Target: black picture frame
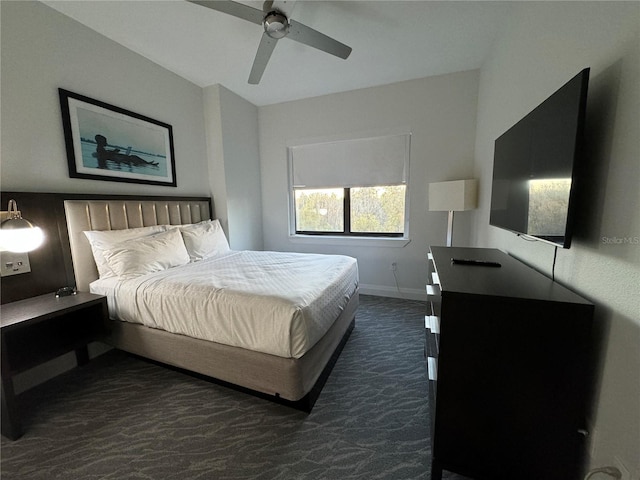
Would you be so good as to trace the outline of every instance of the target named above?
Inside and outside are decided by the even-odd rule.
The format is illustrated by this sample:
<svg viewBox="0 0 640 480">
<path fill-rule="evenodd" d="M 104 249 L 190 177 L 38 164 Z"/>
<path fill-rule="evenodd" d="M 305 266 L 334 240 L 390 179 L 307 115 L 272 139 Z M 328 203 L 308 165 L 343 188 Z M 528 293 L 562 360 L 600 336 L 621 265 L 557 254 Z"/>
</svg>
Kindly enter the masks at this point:
<svg viewBox="0 0 640 480">
<path fill-rule="evenodd" d="M 59 93 L 69 172 L 70 178 L 75 178 L 168 186 L 177 187 L 172 126 L 137 113 L 60 88 Z"/>
</svg>

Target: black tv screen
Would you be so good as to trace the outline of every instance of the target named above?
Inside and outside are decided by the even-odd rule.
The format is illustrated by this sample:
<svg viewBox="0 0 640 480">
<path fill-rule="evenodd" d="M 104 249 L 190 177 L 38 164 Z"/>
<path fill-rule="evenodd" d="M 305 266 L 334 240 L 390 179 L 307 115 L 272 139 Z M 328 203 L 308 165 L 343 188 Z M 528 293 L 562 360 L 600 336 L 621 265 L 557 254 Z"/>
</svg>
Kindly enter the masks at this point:
<svg viewBox="0 0 640 480">
<path fill-rule="evenodd" d="M 575 194 L 576 166 L 579 161 L 586 106 L 589 68 L 585 68 L 495 141 L 495 145 L 490 220 L 491 225 L 567 248 L 571 244 L 572 210 Z"/>
</svg>

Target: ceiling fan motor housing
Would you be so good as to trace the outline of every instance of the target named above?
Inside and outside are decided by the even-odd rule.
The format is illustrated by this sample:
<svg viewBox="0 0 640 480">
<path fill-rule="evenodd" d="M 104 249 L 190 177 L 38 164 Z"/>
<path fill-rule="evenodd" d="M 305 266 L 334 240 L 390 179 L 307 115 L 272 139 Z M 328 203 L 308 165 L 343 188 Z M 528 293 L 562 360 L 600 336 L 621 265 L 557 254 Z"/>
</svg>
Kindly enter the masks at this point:
<svg viewBox="0 0 640 480">
<path fill-rule="evenodd" d="M 266 14 L 263 21 L 263 24 L 265 32 L 270 38 L 279 39 L 285 37 L 289 31 L 289 22 L 287 17 L 283 14 L 277 11 L 273 11 Z"/>
</svg>

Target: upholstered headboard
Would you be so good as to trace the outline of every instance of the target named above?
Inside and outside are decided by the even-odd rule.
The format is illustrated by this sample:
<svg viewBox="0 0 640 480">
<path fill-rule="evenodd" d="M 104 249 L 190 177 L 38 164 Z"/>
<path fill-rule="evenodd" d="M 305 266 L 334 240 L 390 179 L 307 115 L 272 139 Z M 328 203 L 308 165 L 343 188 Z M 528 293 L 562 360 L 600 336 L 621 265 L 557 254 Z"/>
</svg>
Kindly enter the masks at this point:
<svg viewBox="0 0 640 480">
<path fill-rule="evenodd" d="M 104 200 L 96 199 L 78 200 L 64 200 L 64 207 L 77 289 L 79 291 L 89 291 L 89 284 L 99 277 L 89 242 L 83 232 L 91 230 L 117 230 L 147 226 L 164 225 L 175 225 L 195 223 L 212 218 L 211 205 L 210 200 L 199 198 L 191 200 L 187 199 L 166 200 L 148 199 L 134 200 Z"/>
</svg>

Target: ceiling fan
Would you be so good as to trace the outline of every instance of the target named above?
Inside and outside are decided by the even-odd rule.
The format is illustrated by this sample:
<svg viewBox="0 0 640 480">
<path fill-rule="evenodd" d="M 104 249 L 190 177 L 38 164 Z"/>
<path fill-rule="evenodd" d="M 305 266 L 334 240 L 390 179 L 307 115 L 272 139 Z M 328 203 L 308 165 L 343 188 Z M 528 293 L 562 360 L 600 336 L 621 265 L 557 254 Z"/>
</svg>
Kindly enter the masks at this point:
<svg viewBox="0 0 640 480">
<path fill-rule="evenodd" d="M 263 26 L 264 32 L 257 51 L 248 81 L 249 84 L 258 84 L 274 49 L 278 40 L 285 37 L 334 55 L 345 60 L 350 55 L 352 48 L 296 21 L 289 19 L 285 13 L 273 7 L 273 0 L 265 2 L 262 10 L 229 0 L 186 0 L 192 3 L 232 15 L 259 25 Z"/>
</svg>

